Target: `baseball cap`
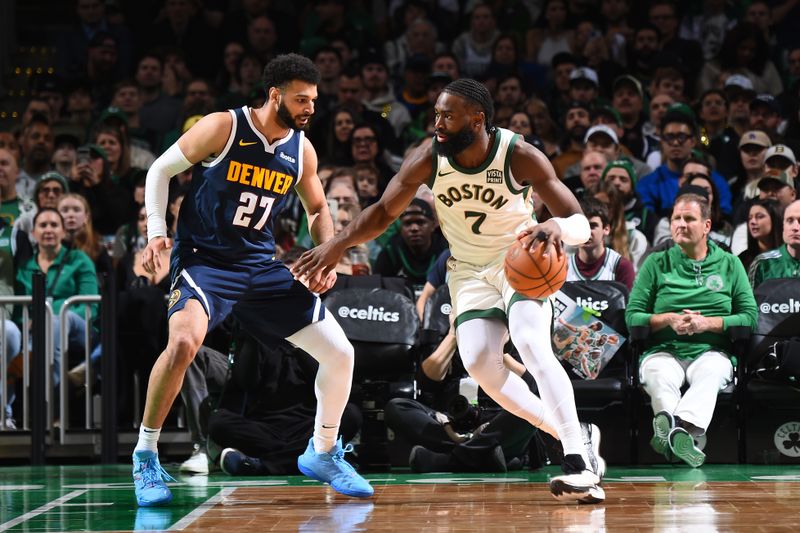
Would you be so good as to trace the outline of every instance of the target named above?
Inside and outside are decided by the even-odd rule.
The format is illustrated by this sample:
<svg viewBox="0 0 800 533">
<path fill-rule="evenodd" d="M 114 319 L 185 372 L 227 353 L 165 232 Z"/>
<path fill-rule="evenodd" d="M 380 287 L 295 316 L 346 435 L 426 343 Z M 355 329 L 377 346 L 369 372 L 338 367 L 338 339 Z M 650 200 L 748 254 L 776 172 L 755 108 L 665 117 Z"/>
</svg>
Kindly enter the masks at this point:
<svg viewBox="0 0 800 533">
<path fill-rule="evenodd" d="M 792 163 L 790 164 L 796 165 L 797 161 L 792 149 L 787 146 L 783 144 L 778 144 L 769 148 L 766 153 L 765 158 L 765 162 L 774 157 L 780 157 L 786 159 Z"/>
<path fill-rule="evenodd" d="M 584 138 L 584 143 L 587 143 L 590 138 L 594 135 L 600 133 L 604 134 L 611 138 L 614 144 L 619 145 L 619 140 L 616 133 L 612 128 L 607 125 L 600 124 L 591 127 L 587 132 Z"/>
<path fill-rule="evenodd" d="M 635 170 L 631 162 L 627 159 L 619 159 L 609 162 L 603 171 L 601 178 L 602 181 L 605 181 L 606 176 L 611 169 L 618 168 L 625 170 L 630 178 L 633 185 L 635 188 L 637 181 L 637 175 Z"/>
<path fill-rule="evenodd" d="M 784 186 L 795 187 L 794 179 L 784 171 L 770 171 L 758 181 L 758 189 L 762 188 L 762 185 L 766 187 L 767 186 L 777 184 Z"/>
<path fill-rule="evenodd" d="M 401 219 L 405 216 L 412 215 L 421 215 L 431 220 L 435 220 L 433 210 L 429 203 L 422 199 L 415 197 L 403 212 L 400 217 Z"/>
<path fill-rule="evenodd" d="M 114 106 L 110 106 L 102 111 L 98 119 L 98 123 L 102 123 L 110 118 L 117 119 L 121 121 L 126 125 L 128 124 L 128 118 L 125 112 L 119 108 Z"/>
<path fill-rule="evenodd" d="M 727 78 L 724 84 L 724 89 L 732 88 L 736 88 L 747 91 L 754 91 L 754 87 L 752 81 L 747 77 L 743 75 L 739 74 L 733 74 Z"/>
<path fill-rule="evenodd" d="M 738 146 L 739 149 L 746 145 L 751 144 L 768 148 L 772 146 L 771 141 L 765 132 L 757 130 L 752 130 L 744 133 L 740 139 Z"/>
<path fill-rule="evenodd" d="M 88 148 L 90 153 L 97 157 L 99 157 L 107 161 L 108 157 L 106 151 L 100 146 L 96 144 L 86 144 L 80 148 Z"/>
<path fill-rule="evenodd" d="M 676 204 L 678 198 L 683 195 L 688 194 L 695 194 L 700 196 L 708 201 L 708 191 L 704 188 L 697 185 L 685 184 L 679 188 L 676 197 Z"/>
<path fill-rule="evenodd" d="M 597 117 L 602 116 L 609 118 L 617 124 L 617 126 L 622 126 L 622 121 L 621 117 L 619 113 L 616 109 L 612 107 L 607 105 L 596 107 L 592 110 L 591 115 L 591 120 L 594 121 Z"/>
<path fill-rule="evenodd" d="M 39 191 L 43 185 L 47 182 L 52 181 L 57 181 L 61 186 L 65 194 L 69 192 L 69 188 L 67 180 L 64 176 L 59 173 L 55 171 L 48 171 L 42 175 L 36 183 L 34 193 L 34 197 L 38 195 Z"/>
<path fill-rule="evenodd" d="M 73 133 L 69 132 L 63 132 L 55 135 L 54 140 L 54 146 L 58 148 L 64 145 L 70 145 L 74 148 L 76 148 L 82 144 L 78 136 Z"/>
<path fill-rule="evenodd" d="M 628 85 L 633 87 L 641 98 L 644 95 L 642 87 L 641 82 L 631 75 L 621 75 L 615 79 L 613 83 L 612 90 L 614 93 L 620 87 L 624 85 Z"/>
<path fill-rule="evenodd" d="M 752 110 L 758 107 L 767 107 L 771 111 L 777 114 L 781 114 L 781 107 L 779 101 L 773 96 L 769 94 L 763 93 L 757 95 L 750 103 L 750 109 Z"/>
<path fill-rule="evenodd" d="M 599 79 L 597 73 L 593 69 L 586 67 L 578 67 L 571 72 L 569 77 L 570 81 L 583 80 L 581 79 L 591 81 L 594 85 L 599 87 Z"/>
</svg>

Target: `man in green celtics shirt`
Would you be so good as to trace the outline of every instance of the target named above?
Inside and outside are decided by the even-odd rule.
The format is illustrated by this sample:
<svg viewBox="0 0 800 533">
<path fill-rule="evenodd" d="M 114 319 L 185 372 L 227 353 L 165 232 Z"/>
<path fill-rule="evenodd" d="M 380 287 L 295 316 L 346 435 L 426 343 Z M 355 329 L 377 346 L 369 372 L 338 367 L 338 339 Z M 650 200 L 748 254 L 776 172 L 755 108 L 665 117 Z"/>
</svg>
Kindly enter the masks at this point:
<svg viewBox="0 0 800 533">
<path fill-rule="evenodd" d="M 783 245 L 777 249 L 762 253 L 755 258 L 749 269 L 749 278 L 753 291 L 762 282 L 768 279 L 779 278 L 795 278 L 800 277 L 800 200 L 796 200 L 786 207 L 783 218 Z"/>
<path fill-rule="evenodd" d="M 640 383 L 651 399 L 654 413 L 652 447 L 670 460 L 674 455 L 695 468 L 703 464 L 706 455 L 696 446 L 694 438 L 704 434 L 712 418 L 718 392 L 731 382 L 733 369 L 730 359 L 731 344 L 725 330 L 733 326 L 755 326 L 757 314 L 756 303 L 743 266 L 737 257 L 724 251 L 708 238 L 711 227 L 708 201 L 698 194 L 685 194 L 678 197 L 672 211 L 670 229 L 675 245 L 665 251 L 651 254 L 645 261 L 634 283 L 626 313 L 628 327 L 649 326 L 651 330 L 651 342 L 640 363 Z M 690 386 L 682 397 L 680 389 L 686 381 Z"/>
</svg>

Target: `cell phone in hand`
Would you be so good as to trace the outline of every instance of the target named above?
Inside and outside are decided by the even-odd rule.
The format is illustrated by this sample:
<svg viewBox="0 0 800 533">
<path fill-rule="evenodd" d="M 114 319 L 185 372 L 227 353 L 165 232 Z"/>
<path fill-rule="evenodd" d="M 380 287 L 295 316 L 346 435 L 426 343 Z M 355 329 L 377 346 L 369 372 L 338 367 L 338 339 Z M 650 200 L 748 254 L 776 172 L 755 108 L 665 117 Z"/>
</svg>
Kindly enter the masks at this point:
<svg viewBox="0 0 800 533">
<path fill-rule="evenodd" d="M 90 151 L 88 147 L 81 147 L 77 149 L 76 158 L 76 163 L 79 164 L 85 163 L 89 163 L 91 159 L 90 155 Z"/>
</svg>

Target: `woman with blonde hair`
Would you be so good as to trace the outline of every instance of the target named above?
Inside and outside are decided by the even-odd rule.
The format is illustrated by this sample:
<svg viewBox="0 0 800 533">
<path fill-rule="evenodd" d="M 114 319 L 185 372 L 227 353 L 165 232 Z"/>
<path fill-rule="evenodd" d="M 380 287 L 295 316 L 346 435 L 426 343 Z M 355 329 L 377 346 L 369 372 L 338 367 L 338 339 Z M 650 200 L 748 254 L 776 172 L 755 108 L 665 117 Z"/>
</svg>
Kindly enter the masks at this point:
<svg viewBox="0 0 800 533">
<path fill-rule="evenodd" d="M 625 208 L 622 195 L 615 187 L 607 182 L 601 182 L 600 190 L 593 196 L 607 206 L 609 213 L 611 232 L 607 239 L 607 246 L 611 248 L 632 262 L 635 270 L 637 270 L 643 259 L 648 247 L 647 239 L 632 223 L 628 223 L 625 218 Z"/>
<path fill-rule="evenodd" d="M 91 209 L 87 201 L 83 196 L 73 193 L 67 193 L 60 198 L 57 209 L 64 221 L 65 241 L 74 249 L 81 250 L 93 261 L 99 280 L 102 281 L 102 273 L 110 274 L 113 268 L 111 259 L 102 241 L 101 236 L 97 234 L 93 228 Z"/>
</svg>

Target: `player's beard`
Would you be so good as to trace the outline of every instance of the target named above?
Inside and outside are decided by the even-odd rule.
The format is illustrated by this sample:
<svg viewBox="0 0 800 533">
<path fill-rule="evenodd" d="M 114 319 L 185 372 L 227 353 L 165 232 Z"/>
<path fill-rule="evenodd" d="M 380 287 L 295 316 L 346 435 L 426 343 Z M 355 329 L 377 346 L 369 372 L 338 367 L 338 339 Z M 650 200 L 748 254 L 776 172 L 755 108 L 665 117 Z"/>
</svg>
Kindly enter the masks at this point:
<svg viewBox="0 0 800 533">
<path fill-rule="evenodd" d="M 448 139 L 444 142 L 440 142 L 434 137 L 433 142 L 438 153 L 446 157 L 453 157 L 461 153 L 475 141 L 476 137 L 475 133 L 467 125 L 459 131 L 454 134 L 447 135 Z"/>
<path fill-rule="evenodd" d="M 304 130 L 304 127 L 297 126 L 297 122 L 295 117 L 291 113 L 285 105 L 281 99 L 277 112 L 277 117 L 278 121 L 281 126 L 286 128 L 290 128 L 296 131 Z"/>
</svg>

